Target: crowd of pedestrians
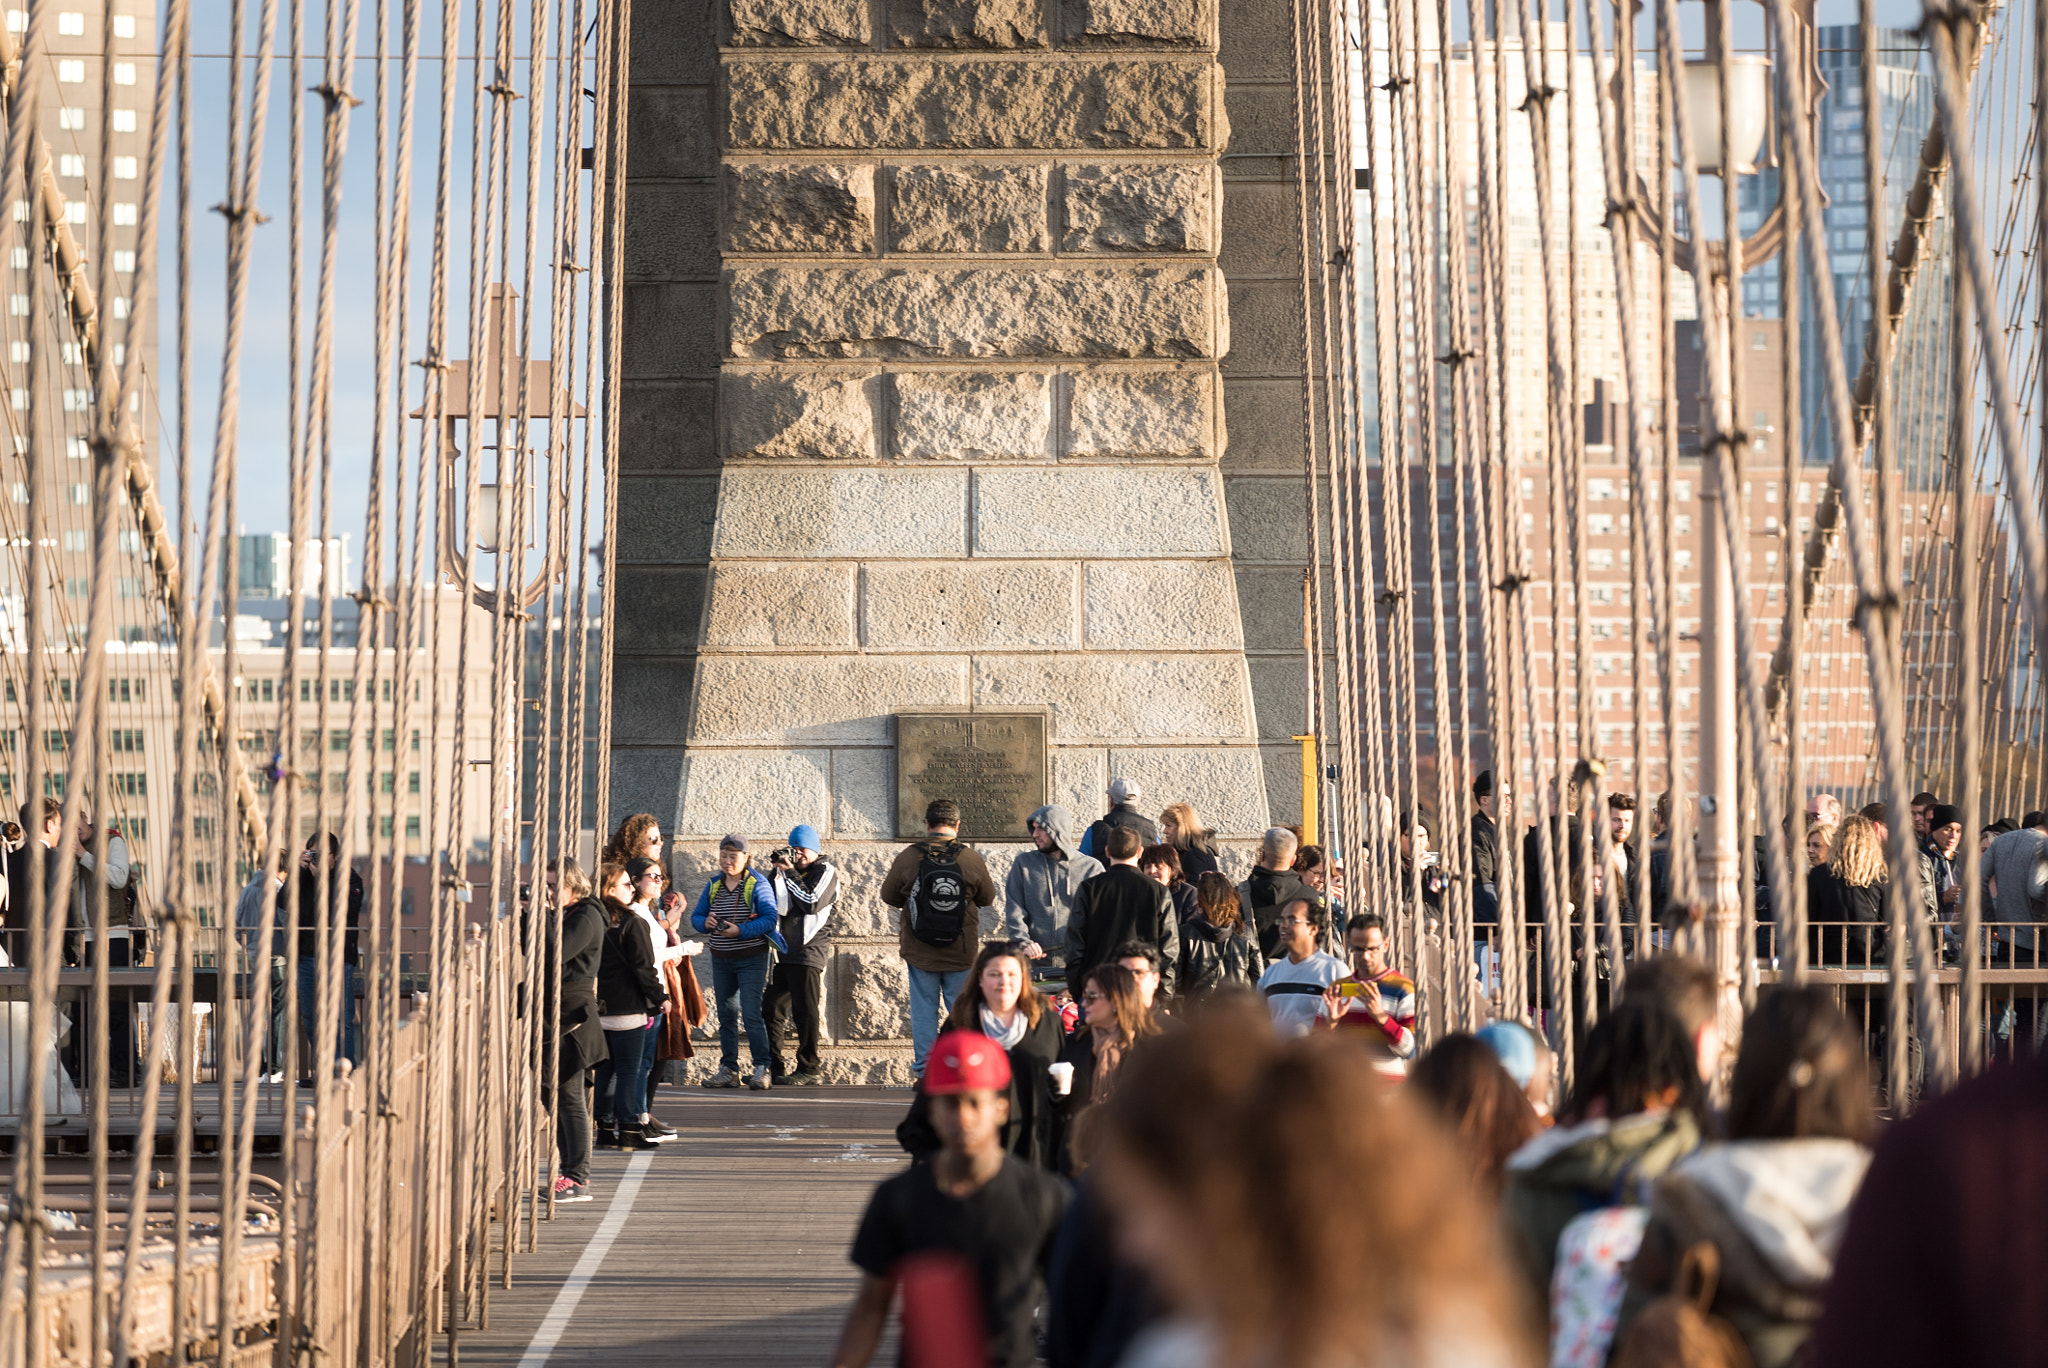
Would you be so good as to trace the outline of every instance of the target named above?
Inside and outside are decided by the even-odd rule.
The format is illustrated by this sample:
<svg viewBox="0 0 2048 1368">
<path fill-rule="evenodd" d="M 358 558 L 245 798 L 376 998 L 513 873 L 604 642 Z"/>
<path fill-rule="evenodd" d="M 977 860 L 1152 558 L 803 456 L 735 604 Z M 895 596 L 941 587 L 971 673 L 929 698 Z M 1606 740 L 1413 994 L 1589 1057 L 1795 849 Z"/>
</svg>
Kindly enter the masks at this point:
<svg viewBox="0 0 2048 1368">
<path fill-rule="evenodd" d="M 1076 1368 L 1376 1363 L 1722 1368 L 1904 1361 L 1884 1346 L 1924 1345 L 1917 1355 L 1961 1363 L 2044 1362 L 2048 1314 L 2022 1284 L 2044 1240 L 1996 1237 L 1999 1185 L 1981 1165 L 2002 1165 L 2016 1198 L 2048 1216 L 2039 1145 L 2048 1144 L 2048 1065 L 1994 1071 L 1880 1135 L 1866 1038 L 1828 987 L 1765 986 L 1729 1051 L 1713 974 L 1668 945 L 1668 800 L 1649 807 L 1652 902 L 1627 920 L 1643 936 L 1625 982 L 1579 1039 L 1566 1090 L 1543 1026 L 1506 1018 L 1420 1046 L 1417 985 L 1392 958 L 1391 918 L 1367 897 L 1347 911 L 1343 866 L 1292 828 L 1271 828 L 1242 882 L 1221 872 L 1215 840 L 1186 802 L 1146 816 L 1137 784 L 1116 780 L 1104 814 L 1085 828 L 1061 805 L 1037 808 L 999 891 L 951 801 L 935 801 L 877 890 L 899 919 L 916 1084 L 895 1135 L 912 1164 L 873 1192 L 851 1248 L 861 1281 L 832 1362 L 868 1364 L 896 1307 L 908 1361 Z M 592 883 L 570 862 L 551 872 L 563 962 L 559 1196 L 586 1200 L 592 1143 L 647 1148 L 671 1137 L 647 1102 L 654 1038 L 673 1021 L 682 1039 L 715 1007 L 722 1056 L 706 1087 L 819 1082 L 819 1005 L 841 879 L 807 825 L 756 869 L 745 837 L 727 836 L 683 938 L 663 907 L 676 901 L 645 826 L 614 838 Z M 1818 794 L 1802 813 L 1814 962 L 1869 963 L 1882 952 L 1889 870 L 1881 821 Z M 2008 960 L 2031 941 L 2048 889 L 2048 819 L 2039 814 L 1980 833 L 1984 905 Z M 1960 814 L 1930 797 L 1916 806 L 1915 908 L 1942 921 L 1960 904 Z M 1478 906 L 1498 912 L 1502 797 L 1482 775 L 1468 848 Z M 1426 814 L 1395 823 L 1404 874 L 1429 917 L 1444 886 Z M 1938 1256 L 1942 1288 L 1978 1316 L 1969 1351 L 1945 1354 L 1933 1327 L 1952 1318 L 1904 1279 Z M 1598 885 L 1633 892 L 1633 798 L 1611 794 L 1602 814 L 1614 854 Z M 709 954 L 711 993 L 698 992 L 691 960 Z"/>
</svg>

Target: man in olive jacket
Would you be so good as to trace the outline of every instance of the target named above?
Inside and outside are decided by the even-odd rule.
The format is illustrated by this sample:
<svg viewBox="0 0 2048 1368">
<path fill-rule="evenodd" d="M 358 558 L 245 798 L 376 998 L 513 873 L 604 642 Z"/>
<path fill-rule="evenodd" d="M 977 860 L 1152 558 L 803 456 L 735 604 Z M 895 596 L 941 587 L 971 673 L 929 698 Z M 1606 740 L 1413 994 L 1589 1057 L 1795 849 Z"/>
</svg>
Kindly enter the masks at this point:
<svg viewBox="0 0 2048 1368">
<path fill-rule="evenodd" d="M 550 861 L 547 881 L 562 912 L 559 937 L 561 955 L 559 1077 L 561 1096 L 557 1110 L 560 1175 L 555 1184 L 555 1201 L 591 1201 L 588 1189 L 592 1139 L 589 1099 L 595 1065 L 608 1057 L 605 1037 L 600 1024 L 596 980 L 608 917 L 583 872 L 574 860 L 562 860 L 559 869 Z"/>
<path fill-rule="evenodd" d="M 915 1073 L 921 1076 L 927 1055 L 956 996 L 964 987 L 980 945 L 979 913 L 994 904 L 999 893 L 980 854 L 957 839 L 960 820 L 958 804 L 942 798 L 927 805 L 927 837 L 906 847 L 893 862 L 879 893 L 884 904 L 901 910 L 899 945 L 908 970 Z M 959 903 L 948 924 L 956 915 L 959 925 L 949 939 L 934 927 L 933 909 L 940 907 L 941 896 Z"/>
</svg>

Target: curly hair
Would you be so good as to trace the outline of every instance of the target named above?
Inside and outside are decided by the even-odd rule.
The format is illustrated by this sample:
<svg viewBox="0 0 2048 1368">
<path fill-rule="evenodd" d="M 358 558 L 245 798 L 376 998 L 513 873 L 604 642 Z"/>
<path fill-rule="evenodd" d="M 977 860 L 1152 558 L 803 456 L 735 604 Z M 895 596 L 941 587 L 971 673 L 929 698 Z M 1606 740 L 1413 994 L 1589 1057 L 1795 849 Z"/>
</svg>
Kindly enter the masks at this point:
<svg viewBox="0 0 2048 1368">
<path fill-rule="evenodd" d="M 1869 887 L 1884 881 L 1887 873 L 1886 859 L 1883 841 L 1874 822 L 1860 814 L 1846 818 L 1836 831 L 1829 866 L 1830 870 L 1847 885 L 1858 888 Z"/>
<path fill-rule="evenodd" d="M 1196 885 L 1197 907 L 1210 923 L 1220 928 L 1229 928 L 1239 925 L 1242 919 L 1242 909 L 1237 890 L 1227 877 L 1215 871 L 1202 873 Z"/>
<path fill-rule="evenodd" d="M 627 816 L 620 824 L 603 853 L 603 858 L 623 864 L 627 860 L 643 856 L 642 847 L 650 830 L 658 830 L 660 824 L 653 814 L 642 812 Z"/>
</svg>

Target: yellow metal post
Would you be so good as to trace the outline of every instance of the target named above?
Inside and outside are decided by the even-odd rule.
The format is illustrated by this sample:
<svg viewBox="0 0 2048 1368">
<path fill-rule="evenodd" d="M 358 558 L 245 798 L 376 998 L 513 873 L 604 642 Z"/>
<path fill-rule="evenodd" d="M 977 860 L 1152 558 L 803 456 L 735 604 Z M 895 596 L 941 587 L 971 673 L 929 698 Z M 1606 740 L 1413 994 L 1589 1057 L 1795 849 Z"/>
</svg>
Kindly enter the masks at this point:
<svg viewBox="0 0 2048 1368">
<path fill-rule="evenodd" d="M 1314 735 L 1297 735 L 1292 738 L 1302 746 L 1302 820 L 1303 840 L 1305 844 L 1317 844 L 1319 775 L 1316 742 Z"/>
</svg>

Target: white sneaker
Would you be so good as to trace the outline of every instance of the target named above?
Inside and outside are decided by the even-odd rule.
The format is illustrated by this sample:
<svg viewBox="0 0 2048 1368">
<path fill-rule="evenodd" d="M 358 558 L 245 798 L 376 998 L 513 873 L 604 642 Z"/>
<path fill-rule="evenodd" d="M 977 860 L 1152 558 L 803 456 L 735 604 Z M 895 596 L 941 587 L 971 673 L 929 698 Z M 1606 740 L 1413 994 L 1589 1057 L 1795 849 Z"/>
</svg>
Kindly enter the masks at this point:
<svg viewBox="0 0 2048 1368">
<path fill-rule="evenodd" d="M 769 1090 L 772 1082 L 769 1070 L 765 1065 L 755 1066 L 748 1084 L 749 1088 L 756 1090 Z"/>
</svg>

